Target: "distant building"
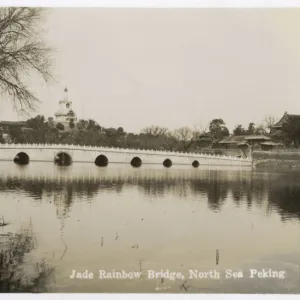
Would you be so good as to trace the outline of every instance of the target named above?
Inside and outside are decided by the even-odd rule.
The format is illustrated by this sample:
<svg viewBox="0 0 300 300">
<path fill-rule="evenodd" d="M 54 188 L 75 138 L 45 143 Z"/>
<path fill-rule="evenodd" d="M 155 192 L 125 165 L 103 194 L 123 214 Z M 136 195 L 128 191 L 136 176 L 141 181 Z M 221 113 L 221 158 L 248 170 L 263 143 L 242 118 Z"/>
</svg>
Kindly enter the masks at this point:
<svg viewBox="0 0 300 300">
<path fill-rule="evenodd" d="M 19 129 L 24 132 L 33 130 L 32 128 L 25 126 L 27 125 L 26 122 L 22 121 L 0 121 L 0 132 L 4 134 L 8 134 L 10 130 L 15 129 Z"/>
<path fill-rule="evenodd" d="M 10 143 L 11 141 L 9 134 L 10 131 L 16 129 L 21 130 L 22 132 L 34 130 L 32 128 L 26 127 L 26 122 L 22 121 L 0 121 L 0 132 L 2 135 L 5 141 L 5 142 Z"/>
<path fill-rule="evenodd" d="M 269 143 L 271 142 L 271 138 L 264 135 L 248 135 L 250 136 L 245 136 L 245 142 L 243 143 L 250 145 L 252 150 L 259 150 L 266 149 L 266 147 L 262 145 L 266 145 L 263 143 Z"/>
<path fill-rule="evenodd" d="M 287 136 L 287 135 L 283 127 L 284 127 L 284 125 L 291 121 L 295 121 L 300 123 L 300 115 L 293 114 L 289 114 L 286 112 L 285 112 L 281 119 L 274 125 L 271 128 L 270 132 L 270 136 L 271 136 L 273 141 L 278 143 L 278 144 L 287 146 L 291 146 L 291 142 Z"/>
<path fill-rule="evenodd" d="M 232 135 L 228 137 L 226 137 L 219 142 L 217 143 L 216 148 L 232 149 L 236 149 L 247 146 L 247 147 L 251 145 L 253 149 L 262 149 L 263 147 L 262 145 L 267 146 L 263 149 L 269 148 L 267 147 L 271 145 L 271 138 L 264 135 L 244 135 L 240 136 Z M 275 146 L 274 142 L 272 145 Z"/>
<path fill-rule="evenodd" d="M 290 114 L 289 115 L 286 111 L 283 116 L 276 124 L 272 126 L 270 134 L 272 135 L 276 133 L 277 131 L 281 131 L 283 127 L 283 125 L 287 123 L 292 120 L 296 119 L 300 121 L 300 115 Z"/>
<path fill-rule="evenodd" d="M 12 128 L 16 128 L 21 129 L 25 127 L 26 123 L 27 122 L 19 121 L 0 121 L 0 131 L 3 133 L 8 133 Z"/>
<path fill-rule="evenodd" d="M 72 101 L 69 101 L 68 96 L 68 90 L 66 87 L 64 90 L 64 95 L 63 99 L 59 101 L 59 108 L 57 112 L 55 114 L 55 118 L 54 123 L 60 123 L 64 125 L 66 129 L 70 127 L 70 123 L 72 123 L 75 125 L 77 121 L 77 118 L 75 113 L 72 109 Z"/>
<path fill-rule="evenodd" d="M 245 135 L 241 136 L 236 135 L 232 135 L 224 138 L 220 141 L 215 144 L 214 146 L 215 148 L 232 149 L 237 149 L 240 143 L 246 142 L 245 141 Z"/>
<path fill-rule="evenodd" d="M 275 149 L 273 148 L 279 149 L 284 147 L 285 146 L 281 143 L 276 143 L 272 141 L 268 141 L 270 142 L 263 142 L 259 145 L 261 145 L 261 150 L 267 151 L 270 150 Z"/>
<path fill-rule="evenodd" d="M 213 142 L 213 138 L 210 136 L 206 134 L 202 134 L 202 136 L 201 134 L 196 142 L 197 148 L 200 148 L 211 147 Z"/>
</svg>

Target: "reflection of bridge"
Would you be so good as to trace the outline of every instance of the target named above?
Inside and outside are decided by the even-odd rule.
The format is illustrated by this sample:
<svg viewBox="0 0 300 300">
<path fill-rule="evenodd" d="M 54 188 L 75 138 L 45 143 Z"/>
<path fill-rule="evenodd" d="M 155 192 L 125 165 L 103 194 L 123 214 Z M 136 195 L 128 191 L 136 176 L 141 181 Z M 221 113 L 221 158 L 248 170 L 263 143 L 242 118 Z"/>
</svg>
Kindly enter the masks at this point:
<svg viewBox="0 0 300 300">
<path fill-rule="evenodd" d="M 109 163 L 122 163 L 131 164 L 135 166 L 139 166 L 143 164 L 160 164 L 169 167 L 173 165 L 183 165 L 197 167 L 200 165 L 219 166 L 252 166 L 252 160 L 248 158 L 247 159 L 230 156 L 212 155 L 206 154 L 163 151 L 132 149 L 100 147 L 72 145 L 38 144 L 0 144 L 0 160 L 5 161 L 14 161 L 21 164 L 27 164 L 31 161 L 58 162 L 69 164 L 75 162 L 94 163 L 99 166 L 105 166 Z"/>
<path fill-rule="evenodd" d="M 280 214 L 285 218 L 295 217 L 300 218 L 300 201 L 300 183 L 299 176 L 293 173 L 289 175 L 251 172 L 251 169 L 235 167 L 225 167 L 221 169 L 216 167 L 204 167 L 200 169 L 188 169 L 184 166 L 175 167 L 170 170 L 157 165 L 153 165 L 137 169 L 133 168 L 129 165 L 111 165 L 106 168 L 98 168 L 91 164 L 74 164 L 68 167 L 63 167 L 48 163 L 35 163 L 24 166 L 13 165 L 9 162 L 0 162 L 0 198 L 3 191 L 12 191 L 19 195 L 21 190 L 37 201 L 54 197 L 53 203 L 65 211 L 75 199 L 90 200 L 94 198 L 96 194 L 111 191 L 119 193 L 124 189 L 137 187 L 147 195 L 160 196 L 166 193 L 172 193 L 177 196 L 185 198 L 190 192 L 194 194 L 205 195 L 212 210 L 219 210 L 227 198 L 231 198 L 237 205 L 245 202 L 249 208 L 254 202 L 257 207 L 266 208 L 268 213 L 275 209 L 280 208 Z"/>
<path fill-rule="evenodd" d="M 209 166 L 198 169 L 189 169 L 184 166 L 178 166 L 171 169 L 167 169 L 158 165 L 150 165 L 143 168 L 136 169 L 128 165 L 111 165 L 106 168 L 99 168 L 91 164 L 74 164 L 68 167 L 63 167 L 50 163 L 33 163 L 26 166 L 13 165 L 9 162 L 0 162 L 0 197 L 3 190 L 9 190 L 19 195 L 19 191 L 25 190 L 26 194 L 35 199 L 42 199 L 44 195 L 56 197 L 54 203 L 61 201 L 63 205 L 70 206 L 74 198 L 91 199 L 100 192 L 114 191 L 118 193 L 127 188 L 138 187 L 148 195 L 162 195 L 166 192 L 185 197 L 189 188 L 192 193 L 206 196 L 210 206 L 214 210 L 219 209 L 227 197 L 231 198 L 238 205 L 244 201 L 249 207 L 253 201 L 258 207 L 266 207 L 269 214 L 273 206 L 281 209 L 280 214 L 287 213 L 286 218 L 293 216 L 300 218 L 300 201 L 300 183 L 299 174 L 292 173 L 283 175 L 279 173 L 252 172 L 250 168 L 230 167 L 213 167 Z"/>
<path fill-rule="evenodd" d="M 129 165 L 117 166 L 119 165 L 111 165 L 106 168 L 97 168 L 96 166 L 77 164 L 67 167 L 63 167 L 50 164 L 37 163 L 31 164 L 25 167 L 14 166 L 10 167 L 10 162 L 2 162 L 0 166 L 0 179 L 5 181 L 11 179 L 18 180 L 27 180 L 53 182 L 61 183 L 68 182 L 115 182 L 119 181 L 124 182 L 136 182 L 144 180 L 161 181 L 167 182 L 175 180 L 204 180 L 225 182 L 246 181 L 251 180 L 252 174 L 251 169 L 236 167 L 223 167 L 221 171 L 218 167 L 204 167 L 200 170 L 188 169 L 184 166 L 173 167 L 171 171 L 160 166 L 154 165 L 150 165 L 144 168 L 134 169 Z"/>
</svg>

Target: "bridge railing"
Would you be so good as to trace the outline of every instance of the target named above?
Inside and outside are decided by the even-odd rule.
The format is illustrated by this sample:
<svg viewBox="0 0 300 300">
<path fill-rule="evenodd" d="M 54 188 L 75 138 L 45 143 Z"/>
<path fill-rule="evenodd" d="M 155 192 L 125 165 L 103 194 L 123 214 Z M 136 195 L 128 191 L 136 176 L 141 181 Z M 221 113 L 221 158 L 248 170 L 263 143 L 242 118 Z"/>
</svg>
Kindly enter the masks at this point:
<svg viewBox="0 0 300 300">
<path fill-rule="evenodd" d="M 212 154 L 208 153 L 206 154 L 202 153 L 190 152 L 175 151 L 161 150 L 137 149 L 133 148 L 125 148 L 113 147 L 99 146 L 101 147 L 95 146 L 80 145 L 68 144 L 43 144 L 35 143 L 31 144 L 27 143 L 22 144 L 18 144 L 10 143 L 12 144 L 5 143 L 7 144 L 0 144 L 0 148 L 22 148 L 20 149 L 45 148 L 59 149 L 64 150 L 64 149 L 79 150 L 88 150 L 110 152 L 123 152 L 127 153 L 129 152 L 139 154 L 151 154 L 164 155 L 166 156 L 171 155 L 175 155 L 193 157 L 215 158 L 230 160 L 249 161 L 253 160 L 250 157 L 246 158 L 239 157 L 228 155 Z"/>
</svg>

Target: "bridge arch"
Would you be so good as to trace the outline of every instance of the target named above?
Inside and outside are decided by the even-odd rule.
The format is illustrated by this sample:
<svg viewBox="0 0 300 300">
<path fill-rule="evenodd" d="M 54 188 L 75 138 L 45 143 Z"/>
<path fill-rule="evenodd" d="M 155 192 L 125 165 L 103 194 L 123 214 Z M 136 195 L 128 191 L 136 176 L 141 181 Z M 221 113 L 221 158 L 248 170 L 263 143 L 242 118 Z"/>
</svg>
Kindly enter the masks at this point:
<svg viewBox="0 0 300 300">
<path fill-rule="evenodd" d="M 29 164 L 30 159 L 28 154 L 24 152 L 20 152 L 18 153 L 17 153 L 13 160 L 14 160 L 15 163 L 20 165 L 24 165 Z"/>
<path fill-rule="evenodd" d="M 72 157 L 68 152 L 62 151 L 56 154 L 54 158 L 54 162 L 58 164 L 59 165 L 70 165 L 72 162 Z"/>
<path fill-rule="evenodd" d="M 199 166 L 200 165 L 198 160 L 194 160 L 192 164 L 192 165 L 194 168 L 198 168 Z"/>
<path fill-rule="evenodd" d="M 100 154 L 102 155 L 98 155 L 95 160 L 95 163 L 97 166 L 104 167 L 108 165 L 108 158 L 104 155 Z"/>
<path fill-rule="evenodd" d="M 168 158 L 164 160 L 163 163 L 164 167 L 167 167 L 168 168 L 172 166 L 172 161 Z"/>
<path fill-rule="evenodd" d="M 142 160 L 138 157 L 134 157 L 131 161 L 131 165 L 134 167 L 140 167 L 142 164 Z"/>
</svg>

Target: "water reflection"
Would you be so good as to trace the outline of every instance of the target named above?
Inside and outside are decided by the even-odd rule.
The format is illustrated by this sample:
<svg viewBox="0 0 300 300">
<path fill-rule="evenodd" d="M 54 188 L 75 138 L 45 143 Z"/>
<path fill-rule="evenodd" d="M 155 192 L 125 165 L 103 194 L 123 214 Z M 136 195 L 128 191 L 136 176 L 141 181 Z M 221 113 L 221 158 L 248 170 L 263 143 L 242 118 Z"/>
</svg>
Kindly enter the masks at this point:
<svg viewBox="0 0 300 300">
<path fill-rule="evenodd" d="M 202 170 L 168 170 L 156 168 L 133 169 L 127 168 L 107 168 L 100 172 L 95 168 L 80 169 L 72 168 L 56 168 L 49 172 L 43 172 L 44 168 L 35 167 L 26 169 L 10 168 L 2 171 L 0 175 L 0 192 L 8 191 L 13 192 L 21 191 L 38 202 L 44 199 L 52 199 L 59 215 L 64 218 L 68 216 L 74 200 L 81 201 L 91 201 L 97 194 L 109 192 L 121 193 L 126 188 L 136 187 L 146 196 L 151 197 L 151 201 L 156 198 L 161 198 L 165 195 L 172 194 L 184 199 L 191 193 L 199 196 L 199 202 L 206 198 L 209 209 L 215 212 L 220 211 L 229 198 L 237 207 L 245 204 L 249 211 L 254 204 L 264 210 L 267 215 L 275 211 L 280 213 L 283 221 L 290 218 L 300 218 L 300 179 L 300 174 L 280 174 L 254 173 L 248 170 L 216 170 L 212 169 Z"/>
<path fill-rule="evenodd" d="M 56 268 L 56 290 L 71 292 L 154 292 L 156 287 L 155 281 L 107 281 L 102 285 L 95 281 L 74 282 L 68 277 L 72 269 L 84 270 L 89 269 L 95 272 L 100 268 L 110 270 L 114 269 L 132 271 L 140 268 L 139 262 L 143 261 L 143 269 L 185 271 L 195 268 L 203 270 L 217 268 L 221 271 L 227 268 L 244 268 L 244 264 L 249 262 L 251 268 L 262 265 L 261 259 L 267 260 L 273 268 L 282 266 L 288 262 L 299 265 L 299 231 L 300 209 L 299 205 L 300 185 L 299 175 L 258 173 L 245 169 L 197 169 L 153 167 L 132 168 L 131 166 L 113 165 L 103 168 L 99 168 L 92 164 L 74 164 L 69 167 L 63 167 L 52 164 L 36 163 L 21 167 L 6 163 L 0 163 L 0 207 L 4 215 L 12 222 L 9 231 L 20 227 L 31 218 L 39 241 L 39 247 L 34 254 L 42 258 L 46 255 Z M 214 292 L 243 292 L 278 291 L 276 283 L 269 282 L 270 286 L 254 287 L 258 282 L 245 280 L 237 285 L 237 281 L 229 281 L 225 284 L 213 281 L 197 281 L 186 283 L 193 288 L 187 292 L 206 292 L 210 290 Z M 184 282 L 171 282 L 169 292 L 180 292 L 180 286 Z M 220 250 L 220 262 L 216 267 L 215 258 L 216 249 Z M 285 255 L 279 266 L 278 261 L 274 262 L 275 255 Z"/>
<path fill-rule="evenodd" d="M 269 199 L 275 206 L 279 208 L 282 216 L 283 221 L 290 218 L 295 217 L 300 219 L 300 174 L 288 174 L 284 176 L 281 176 L 276 180 L 271 181 L 269 188 Z"/>
</svg>

